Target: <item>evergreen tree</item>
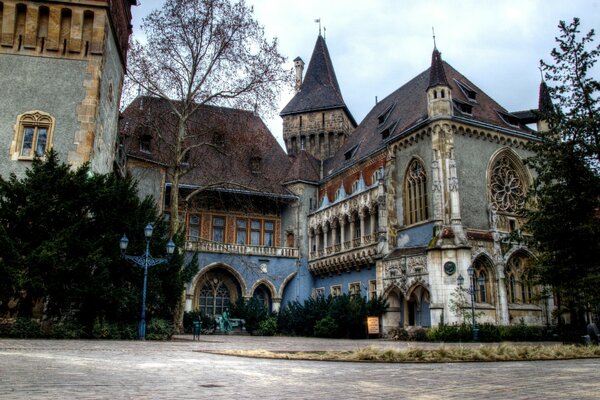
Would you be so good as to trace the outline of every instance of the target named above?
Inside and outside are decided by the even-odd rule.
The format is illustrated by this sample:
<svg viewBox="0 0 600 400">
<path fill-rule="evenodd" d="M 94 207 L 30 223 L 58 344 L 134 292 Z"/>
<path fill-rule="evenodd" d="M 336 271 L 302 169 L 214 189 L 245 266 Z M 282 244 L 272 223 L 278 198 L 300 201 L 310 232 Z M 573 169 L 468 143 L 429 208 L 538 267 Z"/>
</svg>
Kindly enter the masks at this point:
<svg viewBox="0 0 600 400">
<path fill-rule="evenodd" d="M 549 65 L 541 60 L 541 66 L 549 83 L 548 92 L 551 97 L 541 104 L 541 119 L 547 121 L 549 129 L 540 133 L 541 141 L 532 143 L 531 148 L 537 155 L 527 160 L 537 173 L 528 209 L 524 215 L 529 219 L 526 228 L 533 236 L 534 244 L 540 255 L 536 263 L 538 273 L 542 283 L 551 285 L 557 295 L 559 311 L 569 313 L 572 324 L 583 324 L 586 310 L 598 313 L 600 300 L 600 118 L 598 94 L 600 90 L 600 84 L 591 74 L 600 53 L 600 46 L 593 47 L 594 30 L 580 38 L 579 19 L 575 18 L 569 25 L 562 20 L 559 25 L 560 36 L 555 39 L 558 45 L 551 53 L 555 63 Z"/>
<path fill-rule="evenodd" d="M 43 160 L 36 159 L 22 180 L 13 175 L 7 180 L 0 178 L 0 255 L 0 314 L 9 310 L 9 302 L 16 305 L 13 309 L 21 316 L 31 316 L 34 305 L 44 304 L 44 317 L 74 320 L 91 329 L 95 320 L 111 322 L 134 322 L 139 318 L 143 270 L 127 264 L 120 256 L 118 242 L 124 231 L 130 238 L 130 252 L 142 255 L 145 243 L 142 230 L 147 222 L 155 222 L 155 230 L 151 251 L 153 255 L 164 255 L 168 229 L 160 220 L 153 202 L 148 198 L 142 201 L 138 198 L 135 184 L 130 178 L 122 179 L 114 174 L 100 175 L 92 174 L 86 164 L 74 171 L 59 161 L 56 153 L 50 151 Z M 156 267 L 148 274 L 148 317 L 171 319 L 180 298 L 182 287 L 194 272 L 192 267 L 182 268 L 183 255 L 175 255 L 168 265 Z"/>
</svg>

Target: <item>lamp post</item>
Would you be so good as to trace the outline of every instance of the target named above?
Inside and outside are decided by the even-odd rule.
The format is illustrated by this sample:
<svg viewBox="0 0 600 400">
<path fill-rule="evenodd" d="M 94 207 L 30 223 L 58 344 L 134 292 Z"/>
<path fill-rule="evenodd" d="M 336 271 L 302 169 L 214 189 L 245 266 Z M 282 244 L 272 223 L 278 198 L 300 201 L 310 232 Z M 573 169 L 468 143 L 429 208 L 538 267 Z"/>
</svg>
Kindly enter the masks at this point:
<svg viewBox="0 0 600 400">
<path fill-rule="evenodd" d="M 149 266 L 150 267 L 168 262 L 169 258 L 173 254 L 175 247 L 174 242 L 170 239 L 166 246 L 167 256 L 168 257 L 160 258 L 151 257 L 149 249 L 150 239 L 153 232 L 153 227 L 149 222 L 144 229 L 144 234 L 146 241 L 146 248 L 144 254 L 140 256 L 134 256 L 125 254 L 129 241 L 125 234 L 123 236 L 120 240 L 120 247 L 123 258 L 144 269 L 143 287 L 142 296 L 141 316 L 138 328 L 139 339 L 144 341 L 146 324 L 145 320 L 146 302 L 147 274 Z"/>
<path fill-rule="evenodd" d="M 475 316 L 474 306 L 475 302 L 475 293 L 479 290 L 474 285 L 474 270 L 473 266 L 469 266 L 467 270 L 469 277 L 469 288 L 465 289 L 462 288 L 464 281 L 463 275 L 459 274 L 457 281 L 460 290 L 464 290 L 470 294 L 471 300 L 472 326 L 472 335 L 473 341 L 478 341 L 478 335 L 479 329 L 476 323 Z M 486 283 L 484 279 L 481 275 L 478 280 L 479 288 Z"/>
</svg>

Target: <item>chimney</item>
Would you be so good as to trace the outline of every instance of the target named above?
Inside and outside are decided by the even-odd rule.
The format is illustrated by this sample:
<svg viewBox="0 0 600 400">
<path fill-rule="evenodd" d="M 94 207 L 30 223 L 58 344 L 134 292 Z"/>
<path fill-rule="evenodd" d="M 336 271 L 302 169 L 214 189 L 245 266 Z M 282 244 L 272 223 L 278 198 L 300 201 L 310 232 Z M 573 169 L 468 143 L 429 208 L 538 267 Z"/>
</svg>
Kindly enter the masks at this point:
<svg viewBox="0 0 600 400">
<path fill-rule="evenodd" d="M 299 93 L 302 84 L 304 65 L 304 64 L 303 60 L 299 57 L 298 57 L 294 59 L 295 75 L 295 91 Z"/>
</svg>

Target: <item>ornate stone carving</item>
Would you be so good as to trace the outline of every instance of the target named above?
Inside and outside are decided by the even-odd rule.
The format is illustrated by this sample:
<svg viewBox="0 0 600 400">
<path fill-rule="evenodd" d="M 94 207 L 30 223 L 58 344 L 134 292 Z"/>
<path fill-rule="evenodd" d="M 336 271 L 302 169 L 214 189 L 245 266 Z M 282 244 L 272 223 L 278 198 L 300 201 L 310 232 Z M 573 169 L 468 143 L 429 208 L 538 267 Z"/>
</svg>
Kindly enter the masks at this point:
<svg viewBox="0 0 600 400">
<path fill-rule="evenodd" d="M 408 289 L 418 283 L 427 286 L 426 280 L 423 278 L 428 274 L 427 267 L 427 258 L 424 254 L 418 256 L 402 257 L 402 258 L 385 262 L 383 268 L 383 278 L 386 287 L 394 285 L 398 287 L 406 296 Z"/>
<path fill-rule="evenodd" d="M 513 162 L 506 155 L 502 155 L 494 164 L 491 171 L 490 188 L 490 194 L 493 207 L 499 212 L 515 213 L 518 209 L 523 207 L 525 203 L 525 190 L 524 183 Z"/>
</svg>

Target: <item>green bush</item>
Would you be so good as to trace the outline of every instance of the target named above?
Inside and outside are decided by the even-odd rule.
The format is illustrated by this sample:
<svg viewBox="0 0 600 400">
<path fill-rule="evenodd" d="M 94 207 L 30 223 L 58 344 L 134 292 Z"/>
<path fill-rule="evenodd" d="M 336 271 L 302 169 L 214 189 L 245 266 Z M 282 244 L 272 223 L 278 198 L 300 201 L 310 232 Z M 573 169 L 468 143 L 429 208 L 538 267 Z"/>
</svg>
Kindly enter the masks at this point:
<svg viewBox="0 0 600 400">
<path fill-rule="evenodd" d="M 239 318 L 244 320 L 244 326 L 247 332 L 251 334 L 259 328 L 259 324 L 269 317 L 268 309 L 262 301 L 256 298 L 253 298 L 246 300 L 240 297 L 237 302 L 231 306 L 231 318 Z"/>
<path fill-rule="evenodd" d="M 259 323 L 258 331 L 257 329 L 257 334 L 261 336 L 274 336 L 277 332 L 277 328 L 278 320 L 277 316 L 274 315 L 264 320 Z"/>
<path fill-rule="evenodd" d="M 163 319 L 152 319 L 146 329 L 146 339 L 151 340 L 169 340 L 174 332 L 174 326 L 172 321 L 168 321 Z"/>
<path fill-rule="evenodd" d="M 41 326 L 37 321 L 26 317 L 18 317 L 12 327 L 10 331 L 10 336 L 18 338 L 38 338 L 42 336 Z"/>
<path fill-rule="evenodd" d="M 138 328 L 137 324 L 115 323 L 96 320 L 93 327 L 92 333 L 92 337 L 96 339 L 130 340 L 138 338 Z"/>
<path fill-rule="evenodd" d="M 427 332 L 428 334 L 428 329 L 422 328 L 417 328 L 410 332 L 410 340 L 413 341 L 418 341 L 422 342 L 423 341 L 428 341 L 428 337 Z"/>
<path fill-rule="evenodd" d="M 488 322 L 479 325 L 479 341 L 484 342 L 498 342 L 502 340 L 501 330 L 500 327 L 494 324 Z"/>
<path fill-rule="evenodd" d="M 314 334 L 316 337 L 329 338 L 333 338 L 337 336 L 339 327 L 335 320 L 331 316 L 327 316 L 319 321 L 315 324 L 314 330 Z"/>
<path fill-rule="evenodd" d="M 86 336 L 84 332 L 84 327 L 76 322 L 70 321 L 60 321 L 62 322 L 55 323 L 51 326 L 50 337 L 57 339 L 78 339 Z"/>
<path fill-rule="evenodd" d="M 462 324 L 442 325 L 431 329 L 427 334 L 427 338 L 432 341 L 447 342 L 466 342 L 472 340 L 472 336 L 471 325 L 463 323 Z"/>
</svg>

